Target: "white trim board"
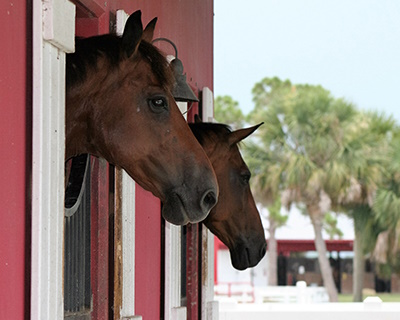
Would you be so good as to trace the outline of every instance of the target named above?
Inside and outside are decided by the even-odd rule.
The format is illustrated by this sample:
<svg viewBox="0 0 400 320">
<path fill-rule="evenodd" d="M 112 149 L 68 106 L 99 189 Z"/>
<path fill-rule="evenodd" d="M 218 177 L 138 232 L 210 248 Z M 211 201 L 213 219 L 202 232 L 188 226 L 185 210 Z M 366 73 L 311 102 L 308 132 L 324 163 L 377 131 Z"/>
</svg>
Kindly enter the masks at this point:
<svg viewBox="0 0 400 320">
<path fill-rule="evenodd" d="M 75 32 L 75 5 L 66 0 L 33 1 L 33 76 L 32 157 L 32 240 L 31 275 L 31 320 L 60 320 L 64 318 L 63 292 L 63 258 L 64 186 L 65 125 L 65 71 L 66 53 L 74 50 L 73 40 Z"/>
</svg>

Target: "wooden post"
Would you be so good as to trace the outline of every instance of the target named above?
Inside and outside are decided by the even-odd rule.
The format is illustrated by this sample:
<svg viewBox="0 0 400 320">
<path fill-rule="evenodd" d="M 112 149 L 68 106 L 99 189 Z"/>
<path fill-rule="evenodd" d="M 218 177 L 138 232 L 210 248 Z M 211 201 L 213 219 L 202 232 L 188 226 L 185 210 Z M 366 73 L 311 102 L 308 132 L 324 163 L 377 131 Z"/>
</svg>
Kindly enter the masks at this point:
<svg viewBox="0 0 400 320">
<path fill-rule="evenodd" d="M 187 320 L 198 320 L 199 310 L 199 257 L 198 253 L 199 243 L 199 230 L 198 224 L 188 224 L 187 227 L 187 249 L 186 253 L 187 277 L 186 287 L 187 301 Z"/>
</svg>

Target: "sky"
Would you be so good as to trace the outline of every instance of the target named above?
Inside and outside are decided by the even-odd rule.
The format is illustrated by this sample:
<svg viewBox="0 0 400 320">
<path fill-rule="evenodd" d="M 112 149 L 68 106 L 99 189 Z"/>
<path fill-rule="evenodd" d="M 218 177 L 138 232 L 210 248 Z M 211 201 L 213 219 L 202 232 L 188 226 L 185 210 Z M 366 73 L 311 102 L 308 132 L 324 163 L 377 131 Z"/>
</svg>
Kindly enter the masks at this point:
<svg viewBox="0 0 400 320">
<path fill-rule="evenodd" d="M 246 115 L 253 107 L 251 90 L 255 83 L 266 77 L 276 76 L 282 79 L 288 79 L 295 83 L 320 84 L 337 98 L 342 97 L 353 103 L 359 108 L 367 110 L 383 110 L 386 114 L 394 116 L 400 124 L 400 1 L 396 0 L 252 0 L 243 1 L 232 0 L 214 0 L 214 96 L 228 95 L 239 102 L 239 106 Z"/>
</svg>

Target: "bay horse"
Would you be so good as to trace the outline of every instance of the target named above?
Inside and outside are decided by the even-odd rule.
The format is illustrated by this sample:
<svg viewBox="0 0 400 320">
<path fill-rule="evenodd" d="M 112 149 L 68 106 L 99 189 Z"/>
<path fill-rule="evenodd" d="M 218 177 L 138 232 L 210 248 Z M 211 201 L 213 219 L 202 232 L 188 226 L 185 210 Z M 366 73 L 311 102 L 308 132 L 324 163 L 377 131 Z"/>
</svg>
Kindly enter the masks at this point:
<svg viewBox="0 0 400 320">
<path fill-rule="evenodd" d="M 66 159 L 85 153 L 104 158 L 110 163 L 122 168 L 143 188 L 150 191 L 163 202 L 162 216 L 168 221 L 177 225 L 199 222 L 205 218 L 216 203 L 219 191 L 216 178 L 211 164 L 200 145 L 192 134 L 177 106 L 171 92 L 174 84 L 172 71 L 165 58 L 151 43 L 157 18 L 153 19 L 143 31 L 140 11 L 135 11 L 128 19 L 122 36 L 109 34 L 76 40 L 76 52 L 67 55 L 66 68 Z"/>
<path fill-rule="evenodd" d="M 240 270 L 256 266 L 265 254 L 267 246 L 261 219 L 250 189 L 249 182 L 251 174 L 239 151 L 238 143 L 254 132 L 261 124 L 249 128 L 237 130 L 232 132 L 227 125 L 215 123 L 202 123 L 200 119 L 196 117 L 195 122 L 188 125 L 204 149 L 212 164 L 217 177 L 220 192 L 218 203 L 212 208 L 210 213 L 203 222 L 211 232 L 219 238 L 229 249 L 233 267 Z"/>
</svg>

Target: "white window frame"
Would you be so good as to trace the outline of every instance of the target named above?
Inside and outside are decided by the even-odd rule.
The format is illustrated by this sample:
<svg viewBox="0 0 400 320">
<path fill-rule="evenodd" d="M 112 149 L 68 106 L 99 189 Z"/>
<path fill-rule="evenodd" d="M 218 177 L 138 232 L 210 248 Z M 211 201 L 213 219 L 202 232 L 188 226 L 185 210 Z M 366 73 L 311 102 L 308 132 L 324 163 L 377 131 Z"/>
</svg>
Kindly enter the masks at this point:
<svg viewBox="0 0 400 320">
<path fill-rule="evenodd" d="M 31 267 L 31 320 L 60 320 L 64 319 L 63 284 L 64 192 L 65 130 L 65 71 L 66 53 L 74 52 L 75 20 L 75 6 L 67 0 L 45 0 L 41 1 L 33 1 L 33 103 L 32 132 L 32 242 Z"/>
<path fill-rule="evenodd" d="M 214 236 L 203 223 L 201 239 L 202 243 L 202 259 L 201 263 L 202 267 L 202 283 L 201 319 L 204 320 L 219 320 L 219 306 L 218 301 L 214 300 Z M 214 115 L 214 101 L 213 92 L 207 87 L 202 88 L 202 122 L 215 122 Z"/>
<path fill-rule="evenodd" d="M 122 246 L 122 303 L 120 311 L 120 315 L 121 319 L 129 319 L 142 320 L 141 316 L 135 314 L 135 200 L 136 182 L 122 169 L 116 169 L 121 171 L 121 182 L 120 180 L 121 196 Z M 129 16 L 124 10 L 117 10 L 116 15 L 116 35 L 122 35 L 125 27 L 126 22 Z"/>
</svg>

